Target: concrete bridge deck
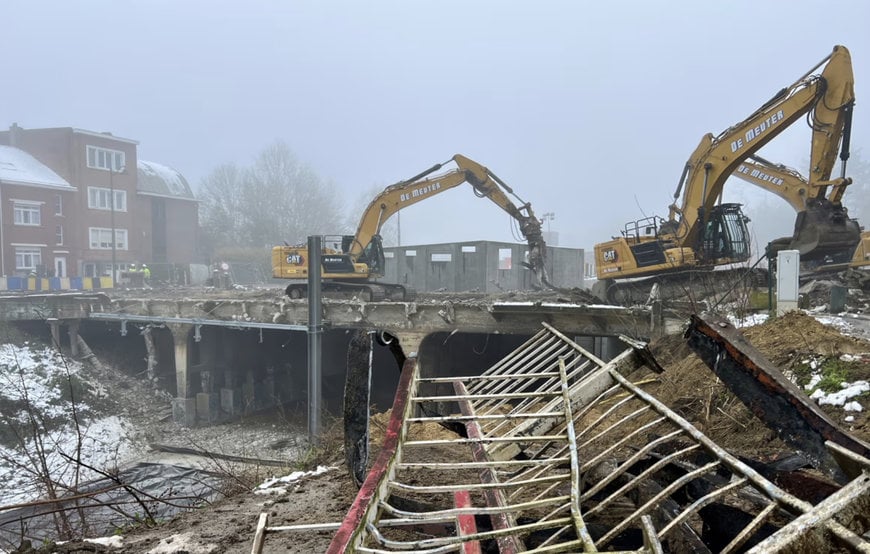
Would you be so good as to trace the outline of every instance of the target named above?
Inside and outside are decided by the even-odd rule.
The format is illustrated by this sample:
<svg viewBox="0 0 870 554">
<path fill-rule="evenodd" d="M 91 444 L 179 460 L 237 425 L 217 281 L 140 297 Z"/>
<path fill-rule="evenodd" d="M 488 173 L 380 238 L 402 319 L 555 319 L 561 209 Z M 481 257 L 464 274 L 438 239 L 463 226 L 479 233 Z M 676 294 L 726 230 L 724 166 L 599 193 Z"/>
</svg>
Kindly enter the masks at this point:
<svg viewBox="0 0 870 554">
<path fill-rule="evenodd" d="M 235 405 L 240 402 L 222 389 L 237 391 L 237 395 L 254 395 L 257 378 L 249 376 L 241 379 L 222 368 L 226 365 L 241 365 L 233 351 L 235 330 L 260 329 L 260 343 L 264 330 L 275 333 L 296 332 L 297 336 L 308 329 L 308 304 L 306 300 L 289 300 L 279 288 L 253 291 L 211 291 L 195 290 L 103 292 L 17 295 L 0 296 L 0 321 L 45 320 L 50 326 L 55 342 L 61 345 L 61 328 L 66 327 L 73 356 L 77 356 L 78 330 L 82 321 L 116 321 L 123 336 L 129 324 L 149 328 L 144 340 L 153 341 L 150 329 L 157 326 L 167 337 L 161 359 L 165 366 L 170 360 L 175 377 L 176 419 L 190 424 L 196 420 L 190 414 L 220 410 L 224 403 Z M 425 337 L 435 334 L 474 333 L 492 335 L 534 335 L 544 321 L 568 335 L 591 337 L 612 337 L 623 335 L 646 339 L 679 331 L 684 319 L 659 310 L 581 304 L 550 294 L 519 294 L 500 297 L 453 293 L 424 295 L 414 302 L 370 302 L 324 299 L 322 307 L 323 328 L 328 331 L 362 329 L 388 333 L 396 338 L 405 355 L 420 352 Z M 159 342 L 148 344 L 148 353 L 161 350 Z M 337 342 L 327 347 L 337 351 L 346 346 Z M 206 405 L 196 406 L 199 395 L 213 396 L 202 400 Z M 339 365 L 340 356 L 334 352 L 333 366 Z"/>
</svg>

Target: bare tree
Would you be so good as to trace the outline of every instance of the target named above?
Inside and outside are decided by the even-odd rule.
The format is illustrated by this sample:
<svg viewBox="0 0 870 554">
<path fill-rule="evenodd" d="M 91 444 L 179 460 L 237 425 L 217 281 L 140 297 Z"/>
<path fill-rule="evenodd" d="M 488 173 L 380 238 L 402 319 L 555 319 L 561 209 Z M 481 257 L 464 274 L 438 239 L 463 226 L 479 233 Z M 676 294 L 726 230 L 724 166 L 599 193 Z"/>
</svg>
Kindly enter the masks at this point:
<svg viewBox="0 0 870 554">
<path fill-rule="evenodd" d="M 203 181 L 201 188 L 203 198 L 202 215 L 204 231 L 213 238 L 215 248 L 240 247 L 263 247 L 287 242 L 291 244 L 304 242 L 307 236 L 313 234 L 336 234 L 342 232 L 341 220 L 342 204 L 333 184 L 324 180 L 309 167 L 299 161 L 290 148 L 283 141 L 276 141 L 261 152 L 251 167 L 241 169 L 231 164 L 219 167 Z"/>
<path fill-rule="evenodd" d="M 870 222 L 870 161 L 864 158 L 859 148 L 852 152 L 847 164 L 847 176 L 853 178 L 853 183 L 846 190 L 843 203 L 849 210 L 849 215 L 856 219 L 866 228 Z M 839 166 L 833 176 L 840 176 Z"/>
<path fill-rule="evenodd" d="M 241 202 L 245 189 L 246 170 L 240 168 L 234 164 L 230 163 L 215 168 L 205 180 L 200 188 L 201 205 L 200 212 L 200 218 L 203 227 L 215 245 L 238 244 L 245 222 L 241 206 Z"/>
</svg>

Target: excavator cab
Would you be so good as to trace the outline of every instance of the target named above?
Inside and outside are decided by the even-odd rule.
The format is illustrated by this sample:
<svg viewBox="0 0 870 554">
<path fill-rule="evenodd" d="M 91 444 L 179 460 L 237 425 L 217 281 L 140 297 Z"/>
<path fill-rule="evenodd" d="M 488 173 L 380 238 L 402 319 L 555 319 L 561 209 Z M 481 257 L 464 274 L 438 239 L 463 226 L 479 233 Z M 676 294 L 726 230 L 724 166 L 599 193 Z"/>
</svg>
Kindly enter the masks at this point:
<svg viewBox="0 0 870 554">
<path fill-rule="evenodd" d="M 726 203 L 714 206 L 705 218 L 705 224 L 699 252 L 701 260 L 706 263 L 736 263 L 748 260 L 751 253 L 749 232 L 747 225 L 748 219 L 742 212 L 740 203 Z"/>
<path fill-rule="evenodd" d="M 375 234 L 369 243 L 357 259 L 357 262 L 366 264 L 369 268 L 370 277 L 379 277 L 384 275 L 385 267 L 385 257 L 382 242 L 382 236 Z"/>
</svg>

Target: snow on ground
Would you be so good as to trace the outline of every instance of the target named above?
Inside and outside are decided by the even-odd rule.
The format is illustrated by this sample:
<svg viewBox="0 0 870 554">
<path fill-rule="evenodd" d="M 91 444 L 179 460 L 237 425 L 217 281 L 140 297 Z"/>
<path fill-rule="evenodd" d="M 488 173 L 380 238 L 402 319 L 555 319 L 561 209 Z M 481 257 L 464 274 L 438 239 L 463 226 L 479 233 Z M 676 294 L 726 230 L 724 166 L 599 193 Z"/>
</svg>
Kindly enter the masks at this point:
<svg viewBox="0 0 870 554">
<path fill-rule="evenodd" d="M 829 393 L 817 388 L 810 396 L 810 398 L 816 400 L 819 405 L 823 405 L 842 406 L 845 411 L 862 411 L 862 407 L 857 401 L 851 401 L 851 399 L 857 397 L 866 392 L 870 391 L 870 383 L 862 380 L 851 383 L 844 382 L 840 384 L 841 390 Z"/>
<path fill-rule="evenodd" d="M 769 317 L 767 313 L 747 314 L 741 317 L 729 313 L 728 316 L 729 321 L 734 327 L 739 328 L 750 327 L 764 323 Z"/>
<path fill-rule="evenodd" d="M 0 419 L 0 499 L 0 506 L 21 503 L 39 498 L 44 491 L 37 476 L 49 471 L 55 481 L 72 484 L 89 480 L 97 476 L 96 472 L 84 469 L 76 473 L 77 464 L 72 463 L 65 455 L 101 470 L 114 468 L 129 458 L 133 452 L 132 442 L 127 437 L 133 433 L 132 425 L 123 418 L 99 413 L 105 409 L 95 405 L 105 401 L 105 392 L 100 384 L 90 382 L 84 377 L 81 364 L 66 358 L 52 348 L 26 342 L 22 345 L 0 344 L 0 405 L 4 406 Z M 43 430 L 37 442 L 31 421 L 36 421 Z M 75 418 L 70 390 L 75 391 Z M 44 468 L 39 456 L 40 451 L 44 452 Z"/>
<path fill-rule="evenodd" d="M 275 477 L 268 479 L 256 487 L 253 492 L 258 495 L 283 495 L 287 493 L 287 487 L 279 485 L 288 485 L 298 481 L 306 477 L 316 476 L 331 470 L 338 469 L 334 467 L 318 466 L 315 470 L 306 472 L 302 471 L 296 471 L 286 476 L 280 477 Z"/>
<path fill-rule="evenodd" d="M 847 334 L 852 334 L 853 326 L 842 317 L 834 315 L 825 315 L 809 312 L 808 313 L 821 323 L 835 328 L 842 333 Z"/>
</svg>

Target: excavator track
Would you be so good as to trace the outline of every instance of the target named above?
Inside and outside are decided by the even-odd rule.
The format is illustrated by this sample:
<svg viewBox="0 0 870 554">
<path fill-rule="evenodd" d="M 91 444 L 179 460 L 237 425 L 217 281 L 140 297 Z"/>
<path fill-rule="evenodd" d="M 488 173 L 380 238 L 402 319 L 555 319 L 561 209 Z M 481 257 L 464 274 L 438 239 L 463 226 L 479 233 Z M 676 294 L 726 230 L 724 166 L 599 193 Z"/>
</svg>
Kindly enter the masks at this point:
<svg viewBox="0 0 870 554">
<path fill-rule="evenodd" d="M 753 269 L 740 268 L 723 270 L 688 270 L 669 273 L 632 281 L 603 281 L 597 288 L 593 288 L 593 293 L 613 304 L 626 306 L 643 305 L 658 300 L 665 302 L 682 301 L 692 303 L 715 297 L 718 302 L 721 298 L 737 300 L 750 288 L 767 286 L 768 272 L 763 269 Z"/>
<path fill-rule="evenodd" d="M 368 302 L 395 301 L 413 301 L 416 297 L 416 290 L 400 285 L 369 282 L 348 282 L 324 281 L 321 286 L 323 297 L 335 299 L 361 299 Z M 303 299 L 308 297 L 308 288 L 307 283 L 294 283 L 286 286 L 285 293 L 290 299 Z"/>
</svg>

